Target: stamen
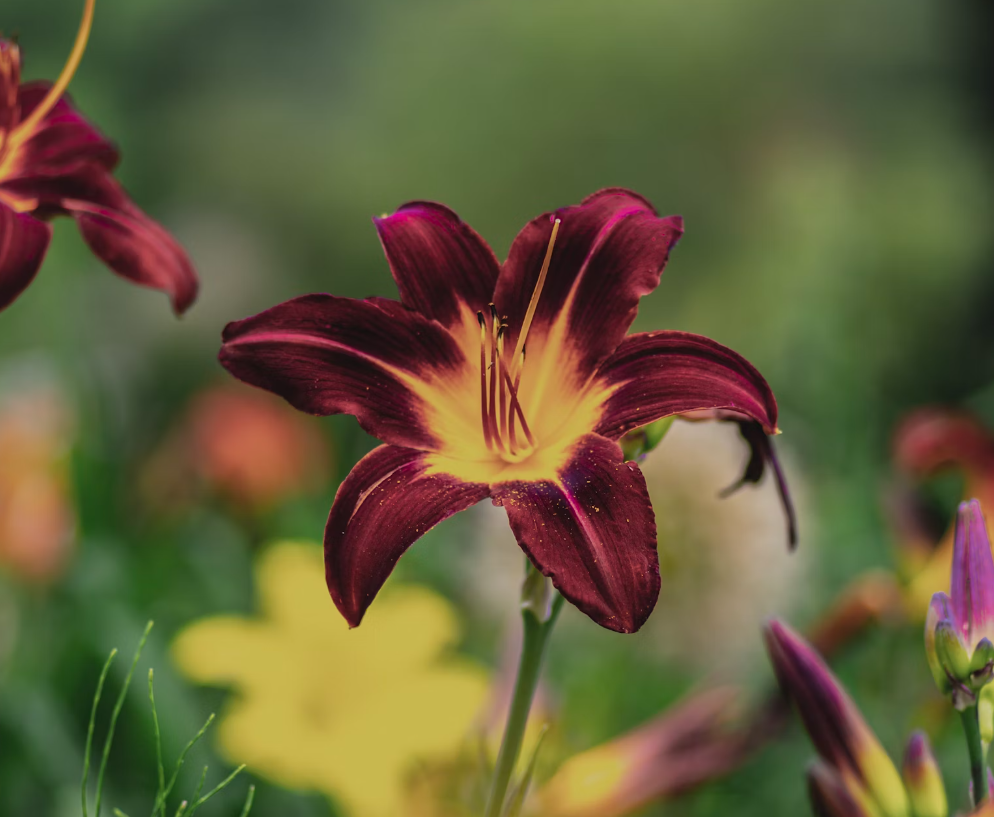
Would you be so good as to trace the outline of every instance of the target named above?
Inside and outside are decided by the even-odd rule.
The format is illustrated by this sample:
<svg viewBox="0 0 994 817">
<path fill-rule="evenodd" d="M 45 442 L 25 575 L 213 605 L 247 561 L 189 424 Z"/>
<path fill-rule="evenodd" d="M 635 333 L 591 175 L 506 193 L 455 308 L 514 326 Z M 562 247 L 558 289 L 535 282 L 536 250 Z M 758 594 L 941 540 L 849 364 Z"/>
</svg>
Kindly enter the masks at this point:
<svg viewBox="0 0 994 817">
<path fill-rule="evenodd" d="M 509 375 L 505 369 L 505 382 L 510 394 L 510 404 L 511 408 L 510 419 L 510 430 L 512 445 L 514 444 L 514 415 L 516 413 L 521 423 L 522 428 L 529 443 L 533 448 L 535 445 L 535 440 L 531 433 L 518 397 L 516 385 L 512 385 Z"/>
<path fill-rule="evenodd" d="M 511 357 L 515 375 L 521 366 L 518 362 L 519 353 L 523 350 L 528 333 L 535 314 L 540 296 L 546 280 L 554 246 L 561 221 L 558 217 L 554 222 L 552 231 L 546 253 L 535 288 L 530 299 L 515 348 L 515 354 Z"/>
<path fill-rule="evenodd" d="M 486 349 L 487 345 L 487 328 L 483 313 L 481 311 L 477 313 L 481 331 L 480 364 L 481 390 L 481 417 L 485 441 L 488 450 L 493 450 L 493 444 L 487 407 L 488 394 Z"/>
<path fill-rule="evenodd" d="M 506 401 L 506 393 L 503 382 L 509 378 L 505 367 L 501 365 L 503 356 L 503 340 L 507 325 L 502 323 L 498 328 L 496 339 L 497 348 L 495 370 L 499 379 L 499 400 L 500 434 L 505 439 L 509 439 L 508 430 L 508 421 Z M 512 442 L 510 453 L 514 454 Z"/>
<path fill-rule="evenodd" d="M 512 445 L 515 445 L 515 406 L 517 406 L 517 413 L 521 415 L 523 420 L 523 412 L 518 401 L 517 392 L 520 382 L 523 370 L 525 349 L 522 349 L 513 386 L 508 381 L 508 387 L 511 393 L 512 399 L 512 403 L 511 410 L 509 414 L 509 432 Z M 534 442 L 527 430 L 527 424 L 523 423 L 526 433 L 529 438 L 529 442 L 534 446 Z"/>
<path fill-rule="evenodd" d="M 493 439 L 499 449 L 503 450 L 504 446 L 500 434 L 497 421 L 497 414 L 496 399 L 499 380 L 499 370 L 497 354 L 497 335 L 499 322 L 495 306 L 490 303 L 491 317 L 490 360 L 490 370 L 488 419 Z"/>
<path fill-rule="evenodd" d="M 86 0 L 81 21 L 73 48 L 65 65 L 58 79 L 29 117 L 17 125 L 10 134 L 9 143 L 14 144 L 18 143 L 31 134 L 34 129 L 62 97 L 79 65 L 86 47 L 92 24 L 95 4 L 95 0 Z"/>
</svg>

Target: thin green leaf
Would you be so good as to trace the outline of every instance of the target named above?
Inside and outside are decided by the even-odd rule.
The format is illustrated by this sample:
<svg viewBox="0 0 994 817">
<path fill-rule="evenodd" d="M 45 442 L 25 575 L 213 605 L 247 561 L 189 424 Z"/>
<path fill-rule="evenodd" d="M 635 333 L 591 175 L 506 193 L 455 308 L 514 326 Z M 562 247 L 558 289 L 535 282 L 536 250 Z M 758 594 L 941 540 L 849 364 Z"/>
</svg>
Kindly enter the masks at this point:
<svg viewBox="0 0 994 817">
<path fill-rule="evenodd" d="M 190 815 L 197 807 L 199 798 L 205 784 L 208 771 L 208 766 L 205 765 L 202 771 L 198 784 L 190 801 L 183 801 L 185 802 L 190 802 L 189 811 L 184 810 L 184 814 Z"/>
<path fill-rule="evenodd" d="M 154 671 L 150 667 L 148 675 L 148 689 L 152 715 L 156 754 L 158 783 L 157 794 L 157 798 L 164 792 L 165 786 L 165 778 L 162 754 L 161 736 L 154 695 L 153 684 Z"/>
<path fill-rule="evenodd" d="M 135 669 L 154 622 L 148 621 L 135 653 L 130 667 L 112 712 L 98 775 L 95 802 L 95 817 L 100 817 L 102 793 L 103 784 L 110 751 L 113 740 L 117 720 L 123 707 L 124 701 Z"/>
<path fill-rule="evenodd" d="M 198 808 L 226 787 L 247 767 L 243 764 L 238 767 L 226 778 L 209 792 L 198 799 L 194 802 L 188 813 L 188 817 L 191 817 Z"/>
<path fill-rule="evenodd" d="M 245 803 L 242 811 L 239 817 L 247 817 L 251 809 L 254 800 L 255 790 L 255 786 L 250 784 Z"/>
<path fill-rule="evenodd" d="M 161 796 L 157 798 L 151 817 L 155 817 L 159 813 L 165 815 L 166 811 L 167 799 L 174 787 L 183 764 L 188 753 L 193 747 L 204 735 L 211 725 L 215 718 L 215 714 L 211 713 L 205 723 L 201 728 L 187 744 L 179 755 L 175 769 L 164 791 Z"/>
<path fill-rule="evenodd" d="M 88 817 L 88 807 L 87 788 L 91 757 L 96 715 L 101 697 L 104 684 L 110 668 L 117 653 L 117 649 L 113 648 L 110 652 L 99 677 L 92 705 L 85 747 L 82 783 L 82 811 L 83 817 Z"/>
</svg>

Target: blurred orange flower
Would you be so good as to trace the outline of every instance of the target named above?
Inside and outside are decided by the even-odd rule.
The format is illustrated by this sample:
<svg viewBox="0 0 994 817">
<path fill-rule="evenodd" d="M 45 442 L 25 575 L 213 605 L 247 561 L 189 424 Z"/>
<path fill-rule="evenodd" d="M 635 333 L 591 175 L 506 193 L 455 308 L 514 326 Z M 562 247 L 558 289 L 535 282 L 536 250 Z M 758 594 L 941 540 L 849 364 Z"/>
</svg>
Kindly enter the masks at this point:
<svg viewBox="0 0 994 817">
<path fill-rule="evenodd" d="M 21 579 L 35 583 L 48 583 L 60 575 L 71 553 L 75 529 L 75 511 L 71 497 L 68 457 L 73 425 L 71 412 L 57 388 L 50 384 L 37 384 L 22 389 L 0 401 L 0 510 L 0 564 Z"/>
<path fill-rule="evenodd" d="M 294 495 L 319 488 L 327 482 L 331 459 L 326 441 L 312 421 L 289 408 L 278 399 L 258 390 L 228 385 L 206 389 L 195 396 L 177 426 L 154 455 L 145 476 L 145 492 L 159 505 L 183 504 L 191 498 L 190 493 L 205 489 L 214 491 L 239 506 L 251 510 L 265 510 Z"/>
</svg>

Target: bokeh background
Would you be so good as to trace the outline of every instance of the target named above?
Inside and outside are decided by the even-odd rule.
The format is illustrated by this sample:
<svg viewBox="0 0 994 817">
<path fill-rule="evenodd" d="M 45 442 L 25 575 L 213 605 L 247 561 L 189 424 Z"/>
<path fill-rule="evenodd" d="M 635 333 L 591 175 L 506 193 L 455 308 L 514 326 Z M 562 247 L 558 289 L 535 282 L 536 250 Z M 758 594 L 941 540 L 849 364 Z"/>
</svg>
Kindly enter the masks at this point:
<svg viewBox="0 0 994 817">
<path fill-rule="evenodd" d="M 74 100 L 123 150 L 120 177 L 143 208 L 167 225 L 188 249 L 202 277 L 202 295 L 187 317 L 174 319 L 163 296 L 122 283 L 90 256 L 71 221 L 59 221 L 45 267 L 0 321 L 0 814 L 79 815 L 79 777 L 93 688 L 110 647 L 129 653 L 149 618 L 156 622 L 118 726 L 104 800 L 132 815 L 151 807 L 156 762 L 144 673 L 154 665 L 164 752 L 172 759 L 209 713 L 230 706 L 229 692 L 184 677 L 169 646 L 184 627 L 211 616 L 256 616 L 259 592 L 253 566 L 273 541 L 319 539 L 337 483 L 373 444 L 350 418 L 306 419 L 230 386 L 215 357 L 223 324 L 313 290 L 358 297 L 396 294 L 369 218 L 416 197 L 447 202 L 504 255 L 516 231 L 532 216 L 614 184 L 631 187 L 688 224 L 658 291 L 643 302 L 635 329 L 674 328 L 706 334 L 740 351 L 762 370 L 779 398 L 783 436 L 778 438 L 802 516 L 800 550 L 788 557 L 776 493 L 769 481 L 722 502 L 714 495 L 739 474 L 747 455 L 733 428 L 679 423 L 645 465 L 660 523 L 664 595 L 650 625 L 638 636 L 617 637 L 568 609 L 550 652 L 543 709 L 557 726 L 544 778 L 561 759 L 610 739 L 661 713 L 689 690 L 720 681 L 739 684 L 759 698 L 772 682 L 757 633 L 765 615 L 781 614 L 800 626 L 814 620 L 848 581 L 868 567 L 894 568 L 894 538 L 882 498 L 895 480 L 890 439 L 904 414 L 926 403 L 968 408 L 994 426 L 994 223 L 991 8 L 985 0 L 794 3 L 789 0 L 410 2 L 398 0 L 100 0 L 88 53 L 70 89 Z M 458 624 L 446 655 L 496 677 L 513 635 L 520 556 L 499 518 L 480 507 L 440 526 L 402 560 L 396 582 L 428 587 L 448 601 Z M 955 803 L 962 805 L 967 766 L 959 732 L 939 718 L 916 625 L 897 622 L 864 633 L 841 652 L 835 666 L 894 757 L 912 726 L 930 727 Z M 644 811 L 648 815 L 803 814 L 807 739 L 794 725 L 728 777 Z M 70 47 L 81 9 L 72 0 L 5 0 L 0 27 L 20 36 L 27 78 L 54 77 Z M 350 817 L 343 800 L 312 785 L 282 786 L 262 772 L 253 813 L 265 817 Z M 213 734 L 194 751 L 180 781 L 190 792 L 205 762 L 215 783 L 231 768 L 231 756 Z M 962 489 L 955 475 L 920 485 L 940 533 Z M 237 814 L 247 781 L 241 779 L 200 813 Z M 351 701 L 332 675 L 324 689 L 331 714 Z M 119 690 L 128 661 L 117 661 L 107 690 Z M 390 744 L 388 723 L 372 739 Z M 248 649 L 245 662 L 273 663 Z"/>
</svg>

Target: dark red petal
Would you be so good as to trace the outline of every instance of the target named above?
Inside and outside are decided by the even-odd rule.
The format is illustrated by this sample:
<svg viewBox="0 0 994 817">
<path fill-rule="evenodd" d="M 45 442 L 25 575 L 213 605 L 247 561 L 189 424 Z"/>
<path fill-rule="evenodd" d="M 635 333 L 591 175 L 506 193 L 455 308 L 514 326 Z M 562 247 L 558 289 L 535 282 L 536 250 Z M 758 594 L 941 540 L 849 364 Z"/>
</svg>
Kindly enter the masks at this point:
<svg viewBox="0 0 994 817">
<path fill-rule="evenodd" d="M 0 309 L 7 307 L 30 284 L 41 265 L 51 237 L 51 227 L 26 213 L 18 213 L 0 202 Z"/>
<path fill-rule="evenodd" d="M 625 463 L 619 445 L 592 433 L 579 438 L 567 463 L 559 471 L 558 480 L 501 483 L 490 486 L 494 503 L 505 508 L 513 531 L 522 549 L 568 600 L 602 626 L 620 632 L 636 632 L 647 619 L 656 602 L 660 587 L 655 521 L 644 479 L 636 463 Z"/>
<path fill-rule="evenodd" d="M 510 347 L 514 346 L 544 258 L 555 218 L 562 219 L 547 277 L 538 305 L 533 330 L 542 333 L 554 319 L 567 320 L 567 342 L 580 352 L 577 362 L 581 382 L 620 343 L 636 315 L 639 298 L 656 288 L 670 251 L 684 230 L 680 217 L 659 218 L 651 204 L 637 194 L 621 189 L 608 189 L 586 198 L 582 204 L 542 215 L 528 224 L 515 239 L 497 284 L 495 300 L 501 315 L 508 315 Z"/>
<path fill-rule="evenodd" d="M 84 198 L 63 198 L 59 204 L 74 217 L 88 246 L 111 270 L 134 283 L 165 292 L 170 298 L 175 312 L 180 315 L 194 302 L 199 286 L 197 275 L 190 260 L 183 249 L 165 229 L 135 206 L 117 182 L 107 174 L 88 173 L 87 183 L 79 189 L 93 197 Z"/>
<path fill-rule="evenodd" d="M 488 495 L 488 485 L 464 482 L 450 475 L 431 473 L 425 463 L 423 452 L 385 444 L 375 449 L 357 464 L 339 487 L 326 527 L 324 542 L 327 586 L 334 602 L 351 627 L 358 626 L 366 610 L 402 555 L 410 545 L 442 520 L 477 503 Z"/>
<path fill-rule="evenodd" d="M 473 321 L 477 311 L 485 310 L 492 300 L 500 265 L 487 243 L 449 208 L 433 202 L 415 201 L 403 205 L 392 215 L 373 219 L 404 304 L 449 327 L 461 319 L 460 304 L 468 305 Z"/>
<path fill-rule="evenodd" d="M 420 379 L 441 377 L 466 363 L 463 354 L 445 328 L 396 302 L 383 299 L 356 300 L 325 295 L 310 295 L 288 301 L 247 319 L 228 324 L 224 331 L 220 361 L 236 378 L 278 394 L 300 410 L 319 415 L 345 413 L 355 415 L 364 429 L 381 440 L 409 447 L 432 449 L 438 441 L 425 422 L 423 401 L 402 378 L 408 376 Z"/>
<path fill-rule="evenodd" d="M 596 432 L 614 440 L 632 429 L 668 415 L 705 409 L 728 409 L 744 415 L 760 423 L 767 433 L 774 433 L 777 421 L 777 405 L 773 393 L 760 373 L 738 353 L 706 337 L 677 331 L 660 331 L 633 335 L 624 339 L 613 355 L 604 362 L 597 374 L 600 387 L 616 389 L 606 401 Z"/>
<path fill-rule="evenodd" d="M 84 166 L 95 166 L 106 171 L 112 170 L 119 161 L 119 155 L 115 145 L 109 140 L 73 106 L 68 96 L 63 96 L 44 117 L 31 135 L 18 147 L 7 179 L 64 176 L 75 172 Z M 18 96 L 21 122 L 28 117 L 45 96 L 52 84 L 47 82 L 33 82 L 21 85 Z"/>
</svg>

